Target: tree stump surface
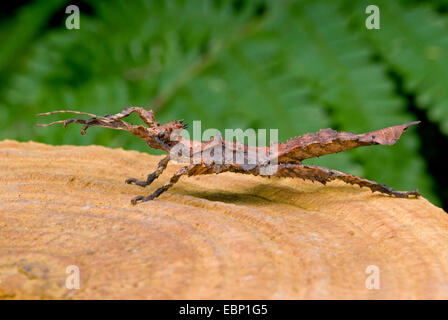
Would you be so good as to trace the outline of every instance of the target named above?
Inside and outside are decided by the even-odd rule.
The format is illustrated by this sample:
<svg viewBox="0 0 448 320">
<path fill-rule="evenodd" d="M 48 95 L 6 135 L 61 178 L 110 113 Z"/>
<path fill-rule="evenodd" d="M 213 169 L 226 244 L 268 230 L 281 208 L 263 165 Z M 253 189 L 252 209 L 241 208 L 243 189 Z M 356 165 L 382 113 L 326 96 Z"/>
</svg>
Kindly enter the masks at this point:
<svg viewBox="0 0 448 320">
<path fill-rule="evenodd" d="M 51 146 L 32 142 L 24 143 L 6 140 L 0 143 L 0 299 L 331 299 L 448 298 L 448 215 L 424 199 L 397 199 L 339 182 L 323 185 L 296 179 L 265 178 L 231 173 L 182 178 L 173 188 L 154 201 L 132 206 L 129 199 L 137 195 L 146 195 L 166 181 L 181 165 L 174 163 L 148 188 L 123 183 L 127 177 L 143 178 L 155 169 L 160 157 L 134 151 L 101 147 Z M 67 289 L 66 283 L 73 273 L 69 266 L 79 267 L 80 289 Z M 380 286 L 369 289 L 368 284 Z"/>
</svg>

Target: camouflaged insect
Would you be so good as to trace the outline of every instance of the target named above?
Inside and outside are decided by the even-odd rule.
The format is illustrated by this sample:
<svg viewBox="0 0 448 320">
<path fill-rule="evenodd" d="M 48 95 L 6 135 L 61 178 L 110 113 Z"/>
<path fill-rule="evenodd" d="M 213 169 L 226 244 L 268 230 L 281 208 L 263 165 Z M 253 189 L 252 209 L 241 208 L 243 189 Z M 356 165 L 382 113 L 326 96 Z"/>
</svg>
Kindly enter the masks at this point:
<svg viewBox="0 0 448 320">
<path fill-rule="evenodd" d="M 412 122 L 362 134 L 357 134 L 349 132 L 340 132 L 330 129 L 322 129 L 316 134 L 311 133 L 289 139 L 286 143 L 279 143 L 270 147 L 262 147 L 250 146 L 237 142 L 226 141 L 220 137 L 206 142 L 191 141 L 175 134 L 186 127 L 182 120 L 174 121 L 161 125 L 155 120 L 153 111 L 138 107 L 129 107 L 114 115 L 99 116 L 88 113 L 73 111 L 56 111 L 38 114 L 38 116 L 49 115 L 60 113 L 71 113 L 90 116 L 89 120 L 77 119 L 66 119 L 36 126 L 50 126 L 61 122 L 65 127 L 71 123 L 79 123 L 84 125 L 80 133 L 84 135 L 89 127 L 97 126 L 127 131 L 145 140 L 149 147 L 155 149 L 161 149 L 169 154 L 160 161 L 156 170 L 148 175 L 144 182 L 133 178 L 126 179 L 126 183 L 144 187 L 150 185 L 166 168 L 170 159 L 175 161 L 176 154 L 173 150 L 187 150 L 187 158 L 196 160 L 185 166 L 172 176 L 170 180 L 151 194 L 147 196 L 137 196 L 131 200 L 132 204 L 153 200 L 171 187 L 184 175 L 191 176 L 227 172 L 231 172 L 256 175 L 262 175 L 263 170 L 270 166 L 274 158 L 276 162 L 276 170 L 269 176 L 282 177 L 296 177 L 319 182 L 325 184 L 330 181 L 338 179 L 348 183 L 370 188 L 372 192 L 376 191 L 401 198 L 420 195 L 418 190 L 403 192 L 397 191 L 385 185 L 348 174 L 318 166 L 301 164 L 303 160 L 352 149 L 361 146 L 378 145 L 393 145 L 408 127 L 419 123 L 419 121 Z M 130 124 L 121 120 L 135 111 L 148 126 Z M 216 147 L 220 149 L 220 155 L 231 155 L 231 159 L 235 160 L 238 156 L 243 155 L 244 161 L 216 161 Z M 252 154 L 263 155 L 254 159 Z M 203 152 L 211 149 L 215 152 Z M 200 157 L 196 157 L 199 149 Z"/>
</svg>

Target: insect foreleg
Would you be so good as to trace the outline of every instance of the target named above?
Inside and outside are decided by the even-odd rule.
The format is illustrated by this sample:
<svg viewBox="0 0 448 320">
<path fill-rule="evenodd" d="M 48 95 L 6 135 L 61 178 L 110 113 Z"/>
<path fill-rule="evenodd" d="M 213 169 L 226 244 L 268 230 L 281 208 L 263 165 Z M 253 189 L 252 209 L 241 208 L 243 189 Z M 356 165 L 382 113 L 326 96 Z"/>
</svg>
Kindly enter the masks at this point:
<svg viewBox="0 0 448 320">
<path fill-rule="evenodd" d="M 149 111 L 139 107 L 128 107 L 121 112 L 114 115 L 99 116 L 92 114 L 83 112 L 64 110 L 55 111 L 38 114 L 38 116 L 43 116 L 61 113 L 71 113 L 91 116 L 91 118 L 87 120 L 81 119 L 70 119 L 57 121 L 47 124 L 39 124 L 35 126 L 44 127 L 60 123 L 64 125 L 64 127 L 71 123 L 76 123 L 85 124 L 81 132 L 83 135 L 90 126 L 97 126 L 128 131 L 139 136 L 141 136 L 139 127 L 125 122 L 121 120 L 134 112 L 137 112 L 139 116 L 148 126 L 153 128 L 158 126 L 160 124 L 155 119 L 153 111 Z"/>
<path fill-rule="evenodd" d="M 89 115 L 94 117 L 86 120 L 82 119 L 69 119 L 56 121 L 46 124 L 37 124 L 36 127 L 46 127 L 51 126 L 55 124 L 63 124 L 64 128 L 71 123 L 75 123 L 84 124 L 84 125 L 80 133 L 84 135 L 89 127 L 95 126 L 127 131 L 131 132 L 138 130 L 138 126 L 132 125 L 120 120 L 114 119 L 109 119 L 105 117 L 95 115 L 81 112 L 71 111 L 56 111 L 38 114 L 38 116 L 43 116 L 61 113 L 72 113 L 84 115 Z"/>
<path fill-rule="evenodd" d="M 128 116 L 134 112 L 138 112 L 137 113 L 142 120 L 150 127 L 157 127 L 160 123 L 156 122 L 154 114 L 152 110 L 149 111 L 141 107 L 128 107 L 121 111 L 121 112 L 114 115 L 110 115 L 104 116 L 108 119 L 113 120 L 118 120 L 124 118 Z"/>
</svg>

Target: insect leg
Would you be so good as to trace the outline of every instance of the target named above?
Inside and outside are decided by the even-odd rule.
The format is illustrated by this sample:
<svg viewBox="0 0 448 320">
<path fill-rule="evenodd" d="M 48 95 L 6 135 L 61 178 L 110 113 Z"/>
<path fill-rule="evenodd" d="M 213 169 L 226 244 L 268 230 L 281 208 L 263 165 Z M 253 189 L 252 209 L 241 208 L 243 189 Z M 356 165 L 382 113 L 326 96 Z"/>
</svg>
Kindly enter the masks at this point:
<svg viewBox="0 0 448 320">
<path fill-rule="evenodd" d="M 62 113 L 71 113 L 84 115 L 88 115 L 92 116 L 91 118 L 86 120 L 82 119 L 69 119 L 56 121 L 46 124 L 37 124 L 36 127 L 46 127 L 51 126 L 57 124 L 63 124 L 64 128 L 71 123 L 75 123 L 84 124 L 84 125 L 81 131 L 82 135 L 86 134 L 86 130 L 90 127 L 95 126 L 128 131 L 132 133 L 139 131 L 138 126 L 135 126 L 118 119 L 110 119 L 106 117 L 98 116 L 93 114 L 75 111 L 62 110 L 38 114 L 38 116 L 43 116 Z"/>
<path fill-rule="evenodd" d="M 150 127 L 156 127 L 160 124 L 155 119 L 153 111 L 148 111 L 140 107 L 128 107 L 121 112 L 114 115 L 98 116 L 93 114 L 82 112 L 66 110 L 61 110 L 38 114 L 38 116 L 43 116 L 64 113 L 71 113 L 91 116 L 91 118 L 86 120 L 82 119 L 70 119 L 57 121 L 47 124 L 38 124 L 37 127 L 45 127 L 60 123 L 64 125 L 64 127 L 71 123 L 77 123 L 84 124 L 81 134 L 85 134 L 87 129 L 92 126 L 97 126 L 128 131 L 138 136 L 142 136 L 142 131 L 139 126 L 133 125 L 120 120 L 135 112 L 137 112 L 141 119 Z"/>
<path fill-rule="evenodd" d="M 356 176 L 318 166 L 295 164 L 279 164 L 278 170 L 273 176 L 282 177 L 297 177 L 314 181 L 317 181 L 323 184 L 333 180 L 341 180 L 350 184 L 356 184 L 362 187 L 366 187 L 371 188 L 372 192 L 377 191 L 385 194 L 392 195 L 399 198 L 407 198 L 413 196 L 417 197 L 421 195 L 418 190 L 402 192 L 393 189 L 383 184 L 380 184 L 376 182 L 360 178 Z"/>
<path fill-rule="evenodd" d="M 160 123 L 156 122 L 154 114 L 152 110 L 149 111 L 143 108 L 139 107 L 128 107 L 121 111 L 121 112 L 114 115 L 110 115 L 104 116 L 108 119 L 113 120 L 118 120 L 124 118 L 128 116 L 134 112 L 137 112 L 140 118 L 150 127 L 157 127 Z"/>
<path fill-rule="evenodd" d="M 231 166 L 213 166 L 202 164 L 192 164 L 182 168 L 172 176 L 170 180 L 161 187 L 157 189 L 151 194 L 147 196 L 138 196 L 131 200 L 131 204 L 137 204 L 139 201 L 144 202 L 152 200 L 159 196 L 173 186 L 179 180 L 181 176 L 186 175 L 190 176 L 211 174 L 214 173 L 220 173 L 231 170 Z"/>
<path fill-rule="evenodd" d="M 146 186 L 151 184 L 154 180 L 158 178 L 159 176 L 166 168 L 171 157 L 167 156 L 161 160 L 158 164 L 158 168 L 152 173 L 150 173 L 147 177 L 146 181 L 136 180 L 138 179 L 132 178 L 128 178 L 125 182 L 128 184 L 135 184 L 142 187 L 146 187 Z"/>
<path fill-rule="evenodd" d="M 193 164 L 188 166 L 184 167 L 177 172 L 170 178 L 169 182 L 166 183 L 161 187 L 157 189 L 151 194 L 147 196 L 138 196 L 132 199 L 131 202 L 134 205 L 138 203 L 139 201 L 144 202 L 152 200 L 159 196 L 173 186 L 179 180 L 182 175 L 188 174 L 188 171 L 192 169 L 194 167 L 198 165 L 194 164 Z"/>
</svg>

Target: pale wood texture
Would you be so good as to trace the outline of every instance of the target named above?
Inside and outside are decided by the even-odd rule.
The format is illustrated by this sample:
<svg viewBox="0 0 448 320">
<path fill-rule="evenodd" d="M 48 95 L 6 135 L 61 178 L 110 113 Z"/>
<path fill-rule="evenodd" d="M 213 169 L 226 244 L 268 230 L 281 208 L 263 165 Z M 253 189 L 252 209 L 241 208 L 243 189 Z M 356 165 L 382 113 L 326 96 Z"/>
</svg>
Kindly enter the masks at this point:
<svg viewBox="0 0 448 320">
<path fill-rule="evenodd" d="M 81 147 L 67 146 L 57 147 L 34 143 L 21 143 L 6 140 L 0 143 L 0 298 L 63 299 L 113 298 L 174 299 L 217 299 L 398 298 L 448 298 L 448 215 L 424 199 L 397 199 L 334 181 L 326 186 L 297 179 L 271 179 L 228 173 L 207 176 L 183 177 L 177 185 L 155 201 L 132 206 L 129 201 L 135 195 L 146 194 L 164 182 L 180 167 L 172 162 L 165 173 L 151 186 L 145 189 L 123 183 L 127 177 L 143 178 L 156 168 L 158 157 L 133 151 L 115 150 L 97 146 Z M 81 278 L 79 291 L 65 289 L 66 269 L 70 265 L 79 266 Z M 367 290 L 365 283 L 367 278 L 366 269 L 371 264 L 380 269 L 380 290 Z"/>
</svg>

